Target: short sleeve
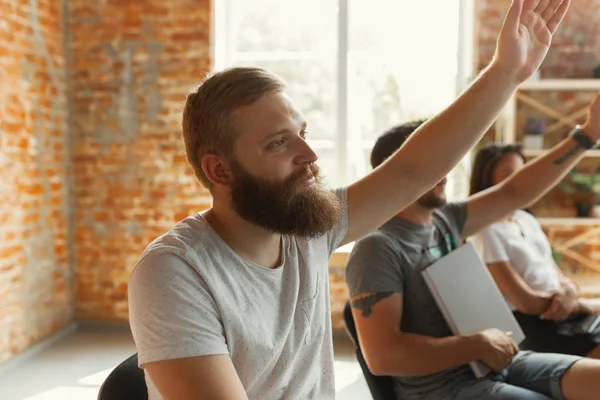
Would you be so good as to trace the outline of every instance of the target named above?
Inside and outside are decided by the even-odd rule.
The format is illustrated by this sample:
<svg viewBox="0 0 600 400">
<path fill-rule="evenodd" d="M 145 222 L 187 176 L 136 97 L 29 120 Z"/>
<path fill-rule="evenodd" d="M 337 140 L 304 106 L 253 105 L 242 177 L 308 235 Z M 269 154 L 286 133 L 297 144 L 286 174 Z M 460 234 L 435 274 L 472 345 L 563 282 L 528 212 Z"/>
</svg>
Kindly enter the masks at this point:
<svg viewBox="0 0 600 400">
<path fill-rule="evenodd" d="M 338 197 L 340 202 L 340 209 L 339 220 L 337 224 L 326 234 L 327 238 L 327 247 L 330 255 L 334 253 L 346 235 L 348 228 L 348 215 L 347 192 L 347 188 L 340 188 L 335 191 L 335 193 Z"/>
<path fill-rule="evenodd" d="M 511 261 L 507 252 L 505 240 L 503 240 L 501 233 L 491 226 L 476 235 L 476 239 L 479 243 L 482 254 L 483 261 L 486 263 L 505 262 Z"/>
<path fill-rule="evenodd" d="M 402 266 L 401 258 L 394 246 L 393 241 L 384 234 L 378 231 L 369 234 L 356 242 L 350 255 L 346 271 L 346 279 L 351 298 L 362 293 L 376 293 L 389 292 L 400 293 L 404 292 L 405 276 Z"/>
<path fill-rule="evenodd" d="M 215 302 L 203 280 L 183 258 L 173 253 L 150 254 L 139 262 L 130 277 L 128 290 L 129 304 L 129 316 L 131 328 L 138 352 L 139 364 L 142 368 L 146 363 L 170 359 L 229 353 L 225 338 L 223 325 Z"/>
<path fill-rule="evenodd" d="M 440 210 L 458 229 L 459 234 L 462 233 L 467 217 L 467 202 L 452 202 L 448 203 Z"/>
</svg>

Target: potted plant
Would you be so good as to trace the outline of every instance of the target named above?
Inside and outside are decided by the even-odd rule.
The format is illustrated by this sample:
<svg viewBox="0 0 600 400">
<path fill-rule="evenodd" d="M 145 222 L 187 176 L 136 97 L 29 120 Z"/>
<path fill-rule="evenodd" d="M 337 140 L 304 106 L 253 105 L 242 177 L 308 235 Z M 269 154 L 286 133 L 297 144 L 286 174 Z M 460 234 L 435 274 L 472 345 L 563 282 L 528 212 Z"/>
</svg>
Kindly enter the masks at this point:
<svg viewBox="0 0 600 400">
<path fill-rule="evenodd" d="M 546 132 L 547 128 L 546 122 L 544 118 L 540 116 L 532 116 L 527 119 L 525 127 L 524 138 L 524 148 L 528 150 L 542 150 L 544 147 L 544 133 Z"/>
<path fill-rule="evenodd" d="M 600 168 L 595 174 L 577 172 L 573 170 L 568 174 L 570 182 L 560 184 L 559 187 L 567 193 L 573 195 L 578 217 L 590 217 L 593 209 L 595 217 L 600 217 Z"/>
</svg>

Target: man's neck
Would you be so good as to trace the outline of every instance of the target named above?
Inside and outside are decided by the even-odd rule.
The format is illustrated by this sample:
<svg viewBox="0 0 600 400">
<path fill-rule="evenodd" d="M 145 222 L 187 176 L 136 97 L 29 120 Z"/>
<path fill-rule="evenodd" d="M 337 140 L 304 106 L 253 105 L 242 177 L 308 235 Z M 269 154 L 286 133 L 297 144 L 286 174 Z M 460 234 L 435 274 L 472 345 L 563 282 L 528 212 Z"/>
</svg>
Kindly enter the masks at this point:
<svg viewBox="0 0 600 400">
<path fill-rule="evenodd" d="M 266 230 L 248 222 L 240 217 L 237 213 L 227 206 L 219 206 L 215 204 L 213 207 L 204 214 L 204 218 L 224 241 L 229 245 L 232 250 L 245 259 L 266 268 L 275 268 L 281 264 L 281 235 Z"/>
<path fill-rule="evenodd" d="M 397 216 L 408 221 L 418 225 L 430 225 L 432 222 L 433 209 L 424 207 L 416 203 L 414 203 L 407 207 L 397 214 Z"/>
</svg>

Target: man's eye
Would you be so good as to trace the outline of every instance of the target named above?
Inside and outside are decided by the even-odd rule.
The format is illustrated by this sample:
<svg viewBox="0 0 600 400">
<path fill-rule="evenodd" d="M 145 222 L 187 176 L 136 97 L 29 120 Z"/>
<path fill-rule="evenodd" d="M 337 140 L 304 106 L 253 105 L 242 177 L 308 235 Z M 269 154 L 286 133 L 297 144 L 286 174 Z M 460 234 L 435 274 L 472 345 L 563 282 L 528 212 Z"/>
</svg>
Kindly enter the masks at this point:
<svg viewBox="0 0 600 400">
<path fill-rule="evenodd" d="M 301 132 L 300 133 L 300 137 L 304 139 L 306 139 L 307 135 L 308 137 L 308 133 L 307 131 L 303 131 Z"/>
<path fill-rule="evenodd" d="M 283 139 L 279 139 L 271 144 L 272 149 L 273 148 L 276 148 L 281 147 L 284 143 L 285 145 L 285 140 Z"/>
</svg>

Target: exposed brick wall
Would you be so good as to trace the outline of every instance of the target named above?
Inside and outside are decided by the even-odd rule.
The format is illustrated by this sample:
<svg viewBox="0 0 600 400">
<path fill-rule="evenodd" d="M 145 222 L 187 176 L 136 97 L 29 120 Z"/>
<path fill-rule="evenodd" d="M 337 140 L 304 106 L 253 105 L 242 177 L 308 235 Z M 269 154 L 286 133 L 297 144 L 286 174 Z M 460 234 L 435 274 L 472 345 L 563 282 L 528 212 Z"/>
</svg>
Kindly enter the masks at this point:
<svg viewBox="0 0 600 400">
<path fill-rule="evenodd" d="M 187 94 L 210 67 L 210 0 L 162 0 L 93 2 L 89 0 L 70 0 L 70 29 L 72 60 L 69 77 L 73 96 L 73 124 L 75 187 L 75 237 L 74 256 L 77 285 L 77 317 L 82 320 L 127 320 L 127 280 L 132 269 L 146 245 L 186 216 L 208 207 L 210 203 L 207 193 L 196 181 L 186 160 L 180 133 L 181 112 Z"/>
<path fill-rule="evenodd" d="M 68 249 L 69 193 L 69 159 L 63 37 L 61 29 L 62 13 L 61 2 L 54 0 L 0 0 L 0 196 L 0 336 L 0 363 L 64 326 L 72 319 L 73 289 Z"/>
<path fill-rule="evenodd" d="M 600 64 L 600 2 L 596 0 L 572 0 L 570 9 L 554 38 L 552 46 L 540 70 L 542 78 L 591 78 L 593 69 Z M 477 64 L 480 69 L 486 66 L 492 58 L 496 44 L 496 39 L 505 16 L 506 11 L 510 5 L 511 0 L 476 0 L 477 13 Z"/>
</svg>

